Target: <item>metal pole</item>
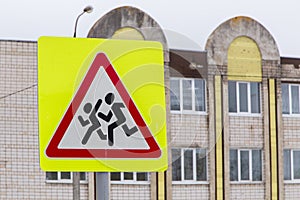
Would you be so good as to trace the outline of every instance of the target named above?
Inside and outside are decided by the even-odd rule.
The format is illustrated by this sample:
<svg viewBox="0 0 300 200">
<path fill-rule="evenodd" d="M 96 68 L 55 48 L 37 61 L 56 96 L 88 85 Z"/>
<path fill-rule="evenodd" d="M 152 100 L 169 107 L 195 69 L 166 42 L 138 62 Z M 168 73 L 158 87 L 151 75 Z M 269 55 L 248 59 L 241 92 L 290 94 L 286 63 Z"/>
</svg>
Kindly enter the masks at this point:
<svg viewBox="0 0 300 200">
<path fill-rule="evenodd" d="M 73 200 L 80 200 L 80 172 L 73 172 Z M 92 12 L 93 8 L 90 6 L 86 6 L 88 7 L 85 7 L 82 13 L 80 13 L 76 19 L 75 24 L 73 37 L 76 38 L 76 34 L 78 21 L 81 16 L 85 13 L 87 12 L 88 13 Z"/>
<path fill-rule="evenodd" d="M 96 200 L 109 200 L 109 173 L 105 172 L 96 172 L 96 188 L 95 186 L 96 192 Z"/>
<path fill-rule="evenodd" d="M 73 172 L 73 200 L 80 200 L 80 172 Z"/>
</svg>

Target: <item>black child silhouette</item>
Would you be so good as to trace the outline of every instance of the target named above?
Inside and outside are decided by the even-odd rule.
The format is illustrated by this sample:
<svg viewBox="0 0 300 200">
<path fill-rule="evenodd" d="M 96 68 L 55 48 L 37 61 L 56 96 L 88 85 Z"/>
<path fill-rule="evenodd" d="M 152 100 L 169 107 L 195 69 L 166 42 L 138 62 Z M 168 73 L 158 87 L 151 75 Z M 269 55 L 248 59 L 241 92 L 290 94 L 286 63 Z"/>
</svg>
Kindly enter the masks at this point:
<svg viewBox="0 0 300 200">
<path fill-rule="evenodd" d="M 121 108 L 125 108 L 124 104 L 119 102 L 114 102 L 115 98 L 114 94 L 110 93 L 108 93 L 105 97 L 105 102 L 109 105 L 111 105 L 111 109 L 107 115 L 104 114 L 100 112 L 99 111 L 98 116 L 102 119 L 107 122 L 111 122 L 110 121 L 113 115 L 115 116 L 117 120 L 116 121 L 109 124 L 108 129 L 108 142 L 109 146 L 112 146 L 114 143 L 114 129 L 122 125 L 122 128 L 125 133 L 127 136 L 128 137 L 138 131 L 137 127 L 135 126 L 130 129 L 128 128 L 127 124 L 122 124 L 126 122 L 126 119 L 123 112 L 122 112 Z"/>
<path fill-rule="evenodd" d="M 86 132 L 82 140 L 82 144 L 85 145 L 94 131 L 96 131 L 101 140 L 106 140 L 107 138 L 107 136 L 103 134 L 102 130 L 100 129 L 101 125 L 96 115 L 97 111 L 98 111 L 102 101 L 100 98 L 95 105 L 93 109 L 91 103 L 87 103 L 85 104 L 83 109 L 86 114 L 90 114 L 89 115 L 88 119 L 84 120 L 82 116 L 78 116 L 78 119 L 81 124 L 83 127 L 88 125 L 91 124 L 87 131 Z"/>
</svg>

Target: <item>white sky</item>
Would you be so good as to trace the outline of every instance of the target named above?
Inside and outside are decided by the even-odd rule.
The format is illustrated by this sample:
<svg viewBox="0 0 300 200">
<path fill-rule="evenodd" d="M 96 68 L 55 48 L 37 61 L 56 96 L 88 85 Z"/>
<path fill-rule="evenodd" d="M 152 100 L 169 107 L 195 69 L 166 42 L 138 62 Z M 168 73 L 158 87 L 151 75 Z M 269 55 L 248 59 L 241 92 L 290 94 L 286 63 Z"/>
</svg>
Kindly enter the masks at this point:
<svg viewBox="0 0 300 200">
<path fill-rule="evenodd" d="M 72 37 L 74 29 L 75 20 L 78 15 L 86 5 L 90 5 L 94 7 L 94 11 L 81 17 L 78 24 L 77 33 L 77 37 L 86 37 L 89 30 L 98 19 L 106 13 L 114 8 L 126 5 L 137 7 L 152 16 L 160 25 L 164 29 L 180 35 L 200 46 L 203 51 L 206 41 L 211 32 L 223 22 L 233 17 L 241 15 L 248 16 L 258 21 L 270 31 L 277 43 L 281 56 L 300 57 L 300 0 L 294 0 L 203 0 L 122 0 L 28 0 L 24 1 L 20 0 L 0 0 L 0 39 L 27 40 L 32 40 L 36 41 L 40 36 L 61 36 Z M 170 41 L 170 47 L 179 48 L 180 44 L 176 44 Z"/>
</svg>

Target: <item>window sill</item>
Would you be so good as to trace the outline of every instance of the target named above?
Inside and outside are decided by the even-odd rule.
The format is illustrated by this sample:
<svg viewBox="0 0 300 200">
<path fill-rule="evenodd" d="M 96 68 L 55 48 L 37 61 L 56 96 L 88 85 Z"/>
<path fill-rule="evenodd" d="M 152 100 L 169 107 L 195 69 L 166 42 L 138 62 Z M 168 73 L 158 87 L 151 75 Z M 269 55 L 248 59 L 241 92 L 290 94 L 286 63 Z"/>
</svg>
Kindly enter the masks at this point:
<svg viewBox="0 0 300 200">
<path fill-rule="evenodd" d="M 252 184 L 250 185 L 259 184 L 264 184 L 264 182 L 262 181 L 230 181 L 230 184 L 237 185 L 243 185 Z"/>
<path fill-rule="evenodd" d="M 61 181 L 55 180 L 48 180 L 44 181 L 48 184 L 48 183 L 51 184 L 71 184 L 74 183 L 70 180 L 59 180 Z M 88 181 L 80 181 L 80 184 L 88 184 Z"/>
<path fill-rule="evenodd" d="M 150 185 L 150 181 L 110 181 L 111 184 L 116 185 Z"/>
<path fill-rule="evenodd" d="M 283 117 L 292 118 L 300 118 L 300 114 L 282 114 Z"/>
<path fill-rule="evenodd" d="M 284 180 L 284 184 L 300 184 L 300 180 Z"/>
<path fill-rule="evenodd" d="M 172 185 L 207 185 L 210 183 L 207 181 L 172 181 Z"/>
<path fill-rule="evenodd" d="M 199 112 L 195 111 L 178 111 L 170 110 L 171 115 L 172 114 L 176 114 L 191 115 L 201 115 L 205 116 L 209 114 L 206 112 L 205 112 L 197 111 Z"/>
<path fill-rule="evenodd" d="M 238 113 L 228 112 L 228 115 L 231 116 L 246 117 L 262 117 L 262 114 L 260 113 L 254 113 L 256 114 L 248 113 Z"/>
</svg>

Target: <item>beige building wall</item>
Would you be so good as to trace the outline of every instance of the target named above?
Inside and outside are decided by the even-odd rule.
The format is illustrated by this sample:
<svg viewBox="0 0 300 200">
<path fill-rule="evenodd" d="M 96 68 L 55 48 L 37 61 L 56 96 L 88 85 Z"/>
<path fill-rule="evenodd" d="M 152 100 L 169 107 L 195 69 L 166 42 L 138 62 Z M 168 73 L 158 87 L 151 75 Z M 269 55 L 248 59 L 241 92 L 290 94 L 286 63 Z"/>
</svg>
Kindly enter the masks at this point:
<svg viewBox="0 0 300 200">
<path fill-rule="evenodd" d="M 151 198 L 151 191 L 150 184 L 111 184 L 110 195 L 111 200 L 130 200 L 140 200 L 144 199 L 147 200 Z"/>
<path fill-rule="evenodd" d="M 64 184 L 46 183 L 46 173 L 41 170 L 39 164 L 38 129 L 37 100 L 37 42 L 15 41 L 0 41 L 0 135 L 0 199 L 10 200 L 21 199 L 71 199 L 73 194 L 72 191 L 72 184 L 68 183 Z M 81 199 L 88 199 L 88 184 L 81 184 Z"/>
</svg>

